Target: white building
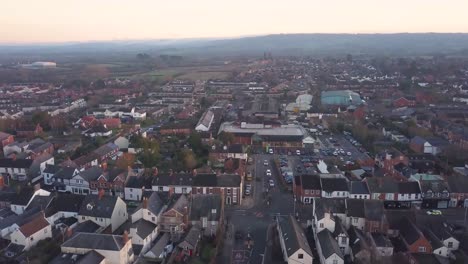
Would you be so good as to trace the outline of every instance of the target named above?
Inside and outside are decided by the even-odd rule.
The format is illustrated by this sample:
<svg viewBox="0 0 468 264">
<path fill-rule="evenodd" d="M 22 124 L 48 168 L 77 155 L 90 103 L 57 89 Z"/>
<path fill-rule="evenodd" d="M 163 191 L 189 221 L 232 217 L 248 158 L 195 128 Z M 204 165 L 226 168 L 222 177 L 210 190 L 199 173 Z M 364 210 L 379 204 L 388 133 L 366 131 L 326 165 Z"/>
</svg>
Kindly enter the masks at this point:
<svg viewBox="0 0 468 264">
<path fill-rule="evenodd" d="M 43 212 L 38 212 L 31 220 L 26 222 L 13 231 L 10 236 L 12 244 L 18 245 L 23 247 L 22 251 L 28 251 L 32 247 L 36 245 L 40 241 L 52 237 L 52 231 L 51 226 L 44 216 Z M 9 251 L 7 247 L 6 251 L 8 256 Z"/>
<path fill-rule="evenodd" d="M 105 196 L 102 192 L 97 195 L 87 195 L 81 206 L 78 216 L 78 222 L 80 223 L 89 220 L 95 223 L 104 228 L 111 226 L 111 231 L 113 232 L 118 228 L 128 219 L 127 212 L 127 207 L 124 201 L 120 197 L 116 196 Z"/>
<path fill-rule="evenodd" d="M 311 249 L 308 243 L 304 232 L 299 224 L 294 218 L 293 216 L 288 216 L 287 218 L 281 217 L 277 217 L 277 227 L 279 235 L 281 247 L 283 254 L 284 261 L 289 264 L 293 264 L 300 263 L 307 264 L 312 263 L 313 257 Z"/>
</svg>

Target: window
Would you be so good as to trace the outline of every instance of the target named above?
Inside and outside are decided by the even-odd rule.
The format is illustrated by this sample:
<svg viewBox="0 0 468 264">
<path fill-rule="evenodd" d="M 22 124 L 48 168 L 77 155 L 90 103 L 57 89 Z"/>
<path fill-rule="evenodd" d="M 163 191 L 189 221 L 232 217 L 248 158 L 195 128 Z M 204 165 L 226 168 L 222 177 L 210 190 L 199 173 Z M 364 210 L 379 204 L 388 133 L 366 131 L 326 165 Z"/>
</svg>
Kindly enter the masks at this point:
<svg viewBox="0 0 468 264">
<path fill-rule="evenodd" d="M 231 189 L 228 188 L 227 190 L 227 194 L 230 195 L 231 193 Z"/>
<path fill-rule="evenodd" d="M 103 218 L 100 218 L 100 221 L 103 222 Z"/>
<path fill-rule="evenodd" d="M 32 241 L 35 239 L 32 237 L 29 239 Z"/>
<path fill-rule="evenodd" d="M 426 252 L 426 247 L 419 247 L 418 250 L 418 252 L 422 252 L 422 253 Z"/>
<path fill-rule="evenodd" d="M 153 220 L 151 221 L 155 221 L 155 217 L 150 218 Z"/>
<path fill-rule="evenodd" d="M 148 211 L 148 215 L 151 215 L 151 212 Z"/>
<path fill-rule="evenodd" d="M 298 254 L 298 259 L 303 259 L 304 255 L 303 257 L 303 254 Z"/>
<path fill-rule="evenodd" d="M 448 242 L 448 248 L 453 248 L 453 242 Z"/>
<path fill-rule="evenodd" d="M 320 228 L 323 228 L 325 226 L 323 225 L 325 224 L 321 223 L 319 224 Z"/>
<path fill-rule="evenodd" d="M 82 220 L 85 220 L 85 216 L 82 216 Z"/>
<path fill-rule="evenodd" d="M 212 194 L 213 192 L 213 188 L 210 187 L 209 190 L 209 194 Z"/>
<path fill-rule="evenodd" d="M 356 224 L 358 223 L 358 218 L 353 218 L 353 223 Z"/>
<path fill-rule="evenodd" d="M 134 196 L 131 194 L 129 194 L 129 197 L 132 198 Z"/>
<path fill-rule="evenodd" d="M 47 233 L 47 229 L 48 228 L 44 229 L 44 233 L 46 234 Z"/>
<path fill-rule="evenodd" d="M 133 189 L 132 188 L 128 189 L 131 191 L 129 192 L 133 192 Z M 130 197 L 131 197 L 131 196 L 130 195 Z"/>
<path fill-rule="evenodd" d="M 333 262 L 333 264 L 338 264 L 338 260 L 334 259 Z"/>
<path fill-rule="evenodd" d="M 187 188 L 183 187 L 182 189 L 182 193 L 185 193 L 183 194 L 187 193 Z"/>
<path fill-rule="evenodd" d="M 341 244 L 346 244 L 347 240 L 347 238 L 345 237 L 341 237 Z"/>
</svg>

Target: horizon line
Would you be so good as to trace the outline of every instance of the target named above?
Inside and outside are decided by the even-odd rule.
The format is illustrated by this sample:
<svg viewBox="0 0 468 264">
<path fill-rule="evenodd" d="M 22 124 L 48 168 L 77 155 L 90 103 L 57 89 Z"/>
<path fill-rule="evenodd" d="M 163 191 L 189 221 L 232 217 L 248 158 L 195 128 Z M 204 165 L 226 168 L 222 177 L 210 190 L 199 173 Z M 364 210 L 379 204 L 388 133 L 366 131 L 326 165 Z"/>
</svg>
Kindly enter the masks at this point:
<svg viewBox="0 0 468 264">
<path fill-rule="evenodd" d="M 72 44 L 102 43 L 109 42 L 117 42 L 134 41 L 138 42 L 149 41 L 173 41 L 196 40 L 214 40 L 237 39 L 255 37 L 269 36 L 274 35 L 386 35 L 409 34 L 468 34 L 468 32 L 443 32 L 425 31 L 423 32 L 368 32 L 346 33 L 323 32 L 307 33 L 267 33 L 263 34 L 241 35 L 236 36 L 202 37 L 159 38 L 133 38 L 123 39 L 85 40 L 52 41 L 39 41 L 11 42 L 5 41 L 7 42 L 0 41 L 0 46 L 15 45 L 22 45 L 26 46 L 31 45 L 49 45 Z"/>
</svg>

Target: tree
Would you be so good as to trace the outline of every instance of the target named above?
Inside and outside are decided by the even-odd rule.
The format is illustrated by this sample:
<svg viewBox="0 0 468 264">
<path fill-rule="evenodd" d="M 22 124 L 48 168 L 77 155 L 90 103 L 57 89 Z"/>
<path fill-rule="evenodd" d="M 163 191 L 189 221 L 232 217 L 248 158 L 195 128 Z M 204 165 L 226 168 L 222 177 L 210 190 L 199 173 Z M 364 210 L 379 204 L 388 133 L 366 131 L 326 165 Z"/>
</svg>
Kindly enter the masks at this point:
<svg viewBox="0 0 468 264">
<path fill-rule="evenodd" d="M 50 117 L 48 113 L 46 112 L 35 112 L 32 116 L 31 120 L 34 125 L 39 124 L 43 129 L 47 131 L 50 130 Z"/>
<path fill-rule="evenodd" d="M 126 169 L 134 164 L 135 160 L 135 155 L 128 153 L 123 153 L 123 154 L 116 162 L 116 167 L 122 169 Z"/>
<path fill-rule="evenodd" d="M 223 131 L 219 134 L 218 139 L 225 145 L 229 145 L 233 143 L 235 139 L 235 136 L 231 133 Z"/>
<path fill-rule="evenodd" d="M 191 148 L 195 150 L 200 149 L 202 148 L 202 144 L 201 135 L 197 132 L 195 131 L 191 133 L 187 141 Z"/>
<path fill-rule="evenodd" d="M 197 161 L 194 154 L 191 150 L 184 150 L 182 153 L 184 162 L 184 166 L 189 170 L 195 169 L 197 165 Z"/>
</svg>

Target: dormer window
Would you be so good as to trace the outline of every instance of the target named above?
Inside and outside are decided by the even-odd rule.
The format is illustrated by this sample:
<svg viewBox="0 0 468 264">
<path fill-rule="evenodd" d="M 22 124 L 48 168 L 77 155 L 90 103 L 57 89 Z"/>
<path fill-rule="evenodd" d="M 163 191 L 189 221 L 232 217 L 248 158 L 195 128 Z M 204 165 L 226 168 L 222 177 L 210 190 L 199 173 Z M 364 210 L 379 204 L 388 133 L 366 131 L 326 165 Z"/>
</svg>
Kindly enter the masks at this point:
<svg viewBox="0 0 468 264">
<path fill-rule="evenodd" d="M 93 210 L 94 206 L 94 205 L 90 203 L 88 204 L 87 205 L 87 210 Z"/>
</svg>

